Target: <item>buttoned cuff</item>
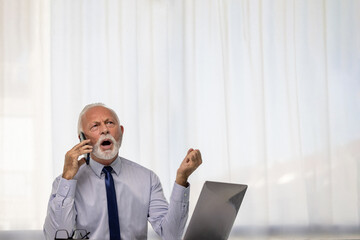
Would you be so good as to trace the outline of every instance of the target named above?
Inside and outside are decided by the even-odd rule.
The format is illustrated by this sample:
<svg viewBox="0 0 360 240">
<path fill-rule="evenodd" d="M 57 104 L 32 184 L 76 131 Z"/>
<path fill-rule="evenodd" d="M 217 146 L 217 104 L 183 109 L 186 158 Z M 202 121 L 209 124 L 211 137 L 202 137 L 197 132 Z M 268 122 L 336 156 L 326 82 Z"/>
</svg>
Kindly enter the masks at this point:
<svg viewBox="0 0 360 240">
<path fill-rule="evenodd" d="M 65 197 L 69 197 L 74 198 L 75 194 L 77 180 L 72 179 L 70 180 L 66 180 L 68 179 L 61 178 L 58 186 L 57 193 L 59 195 L 65 198 Z"/>
<path fill-rule="evenodd" d="M 171 197 L 172 200 L 178 202 L 182 202 L 186 203 L 189 202 L 190 186 L 190 184 L 186 187 L 180 185 L 175 182 L 173 188 L 172 192 Z"/>
</svg>

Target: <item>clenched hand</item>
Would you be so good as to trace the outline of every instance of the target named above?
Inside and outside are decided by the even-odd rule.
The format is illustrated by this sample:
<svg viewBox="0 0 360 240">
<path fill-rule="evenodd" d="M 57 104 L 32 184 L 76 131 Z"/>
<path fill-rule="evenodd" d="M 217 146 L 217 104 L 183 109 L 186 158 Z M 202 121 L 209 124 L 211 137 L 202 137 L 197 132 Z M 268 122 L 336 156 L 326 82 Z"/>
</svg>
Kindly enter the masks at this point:
<svg viewBox="0 0 360 240">
<path fill-rule="evenodd" d="M 197 168 L 199 166 L 202 164 L 202 159 L 200 151 L 196 149 L 197 150 L 190 148 L 187 153 L 186 157 L 185 157 L 177 171 L 176 182 L 178 184 L 187 187 L 188 183 L 187 182 L 188 178 Z"/>
</svg>

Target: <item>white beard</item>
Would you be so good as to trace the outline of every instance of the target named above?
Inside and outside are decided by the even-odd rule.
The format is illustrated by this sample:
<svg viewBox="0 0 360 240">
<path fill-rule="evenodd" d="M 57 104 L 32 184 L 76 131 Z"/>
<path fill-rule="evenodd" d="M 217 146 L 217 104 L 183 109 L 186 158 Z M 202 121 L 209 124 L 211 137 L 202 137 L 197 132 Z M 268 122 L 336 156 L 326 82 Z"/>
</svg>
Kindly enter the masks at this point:
<svg viewBox="0 0 360 240">
<path fill-rule="evenodd" d="M 114 137 L 109 134 L 105 135 L 102 135 L 98 140 L 96 144 L 94 145 L 92 153 L 98 158 L 101 159 L 106 160 L 110 160 L 117 156 L 121 145 L 121 137 L 119 141 L 116 141 Z M 113 144 L 113 148 L 111 150 L 107 150 L 105 151 L 101 150 L 100 146 L 101 142 L 105 139 L 109 139 L 111 140 Z"/>
</svg>

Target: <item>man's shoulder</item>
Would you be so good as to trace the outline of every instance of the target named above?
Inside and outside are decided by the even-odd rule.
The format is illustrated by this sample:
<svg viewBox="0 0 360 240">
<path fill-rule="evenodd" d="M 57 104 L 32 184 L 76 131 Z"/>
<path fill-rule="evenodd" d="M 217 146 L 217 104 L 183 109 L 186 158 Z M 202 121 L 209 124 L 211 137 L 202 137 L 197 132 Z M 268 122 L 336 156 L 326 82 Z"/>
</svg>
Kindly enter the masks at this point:
<svg viewBox="0 0 360 240">
<path fill-rule="evenodd" d="M 124 158 L 125 157 L 120 157 L 121 163 L 124 166 L 129 168 L 133 168 L 135 170 L 142 171 L 146 172 L 153 173 L 153 171 L 141 165 L 140 164 L 128 159 Z"/>
</svg>

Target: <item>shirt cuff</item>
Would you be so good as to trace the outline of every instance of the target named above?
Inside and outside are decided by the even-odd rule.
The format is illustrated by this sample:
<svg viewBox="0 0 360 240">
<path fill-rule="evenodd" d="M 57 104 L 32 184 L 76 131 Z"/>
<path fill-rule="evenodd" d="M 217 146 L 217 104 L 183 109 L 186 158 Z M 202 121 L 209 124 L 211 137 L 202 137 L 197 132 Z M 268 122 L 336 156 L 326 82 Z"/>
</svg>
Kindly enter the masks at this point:
<svg viewBox="0 0 360 240">
<path fill-rule="evenodd" d="M 72 179 L 70 180 L 66 180 L 68 179 L 61 178 L 59 183 L 58 188 L 56 193 L 59 195 L 63 197 L 70 197 L 74 198 L 75 194 L 77 180 Z"/>
<path fill-rule="evenodd" d="M 173 188 L 172 195 L 171 193 L 171 198 L 173 201 L 180 202 L 185 202 L 183 203 L 189 202 L 190 186 L 190 184 L 186 187 L 180 185 L 175 182 Z"/>
</svg>

